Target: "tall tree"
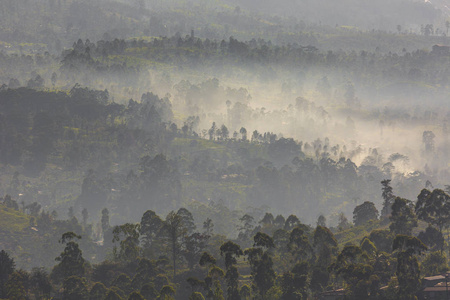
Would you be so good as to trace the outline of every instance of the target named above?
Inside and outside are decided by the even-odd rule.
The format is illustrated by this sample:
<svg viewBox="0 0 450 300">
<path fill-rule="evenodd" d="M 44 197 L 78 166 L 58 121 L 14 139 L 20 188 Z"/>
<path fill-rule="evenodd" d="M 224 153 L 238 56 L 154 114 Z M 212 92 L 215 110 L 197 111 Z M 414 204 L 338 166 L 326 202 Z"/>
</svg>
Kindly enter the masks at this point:
<svg viewBox="0 0 450 300">
<path fill-rule="evenodd" d="M 417 218 L 414 212 L 414 207 L 413 203 L 409 200 L 398 197 L 396 197 L 394 202 L 392 206 L 392 213 L 390 217 L 391 221 L 390 230 L 395 234 L 411 235 L 413 227 L 418 227 Z"/>
<path fill-rule="evenodd" d="M 417 255 L 421 255 L 427 248 L 420 240 L 414 237 L 403 235 L 397 235 L 393 243 L 393 250 L 397 252 L 397 269 L 396 273 L 399 285 L 397 299 L 406 300 L 413 300 L 417 299 L 415 295 L 420 287 L 420 269 L 417 257 Z"/>
<path fill-rule="evenodd" d="M 330 265 L 329 270 L 333 272 L 338 276 L 341 276 L 343 280 L 347 283 L 347 292 L 350 299 L 368 299 L 369 297 L 370 291 L 377 282 L 378 278 L 372 276 L 373 272 L 373 268 L 369 263 L 368 257 L 365 254 L 360 247 L 353 245 L 346 245 L 337 258 L 336 262 Z"/>
<path fill-rule="evenodd" d="M 158 235 L 159 235 L 163 225 L 163 221 L 155 212 L 151 210 L 147 210 L 143 215 L 141 219 L 140 226 L 140 234 L 143 245 L 144 256 L 149 257 L 153 256 L 157 250 L 155 247 L 157 240 Z"/>
<path fill-rule="evenodd" d="M 276 276 L 275 272 L 273 269 L 273 262 L 269 250 L 275 247 L 273 240 L 271 237 L 264 233 L 258 232 L 254 237 L 254 241 L 253 248 L 246 249 L 244 253 L 248 258 L 250 264 L 252 277 L 254 282 L 254 285 L 259 292 L 262 299 L 265 299 L 267 291 L 274 285 Z"/>
<path fill-rule="evenodd" d="M 450 222 L 450 196 L 441 189 L 436 189 L 431 192 L 427 189 L 423 189 L 418 196 L 418 198 L 415 207 L 415 211 L 419 219 L 424 221 L 437 227 L 441 233 L 443 228 Z"/>
<path fill-rule="evenodd" d="M 288 248 L 296 260 L 298 262 L 305 261 L 312 258 L 314 254 L 313 249 L 309 241 L 308 235 L 304 229 L 300 227 L 296 227 L 290 232 L 289 239 Z"/>
<path fill-rule="evenodd" d="M 237 228 L 239 232 L 238 238 L 243 241 L 247 241 L 251 238 L 251 234 L 254 228 L 254 218 L 248 214 L 245 214 L 244 216 L 240 218 L 241 224 L 237 226 Z"/>
<path fill-rule="evenodd" d="M 191 212 L 185 208 L 181 207 L 177 212 L 177 215 L 181 217 L 182 221 L 182 224 L 185 229 L 187 234 L 193 234 L 196 228 L 193 216 Z"/>
<path fill-rule="evenodd" d="M 227 269 L 225 277 L 228 286 L 227 295 L 227 300 L 239 300 L 240 298 L 238 287 L 239 280 L 239 274 L 238 269 L 234 266 L 237 262 L 236 258 L 242 256 L 243 252 L 240 247 L 240 246 L 230 241 L 229 241 L 221 245 L 220 249 L 221 253 L 221 256 L 224 256 L 226 269 Z"/>
<path fill-rule="evenodd" d="M 382 190 L 383 206 L 381 213 L 381 217 L 385 217 L 389 215 L 391 212 L 391 207 L 395 198 L 394 194 L 393 193 L 393 189 L 390 184 L 391 180 L 387 179 L 382 181 L 381 182 L 382 186 Z"/>
<path fill-rule="evenodd" d="M 181 250 L 181 245 L 183 237 L 186 235 L 186 229 L 184 226 L 184 221 L 182 217 L 173 211 L 171 211 L 166 217 L 162 228 L 162 232 L 167 239 L 169 243 L 170 250 L 172 255 L 173 267 L 173 276 L 175 279 L 176 273 L 177 260 L 180 254 Z"/>
<path fill-rule="evenodd" d="M 314 232 L 313 239 L 313 246 L 316 254 L 317 260 L 317 264 L 323 267 L 328 266 L 331 262 L 331 257 L 332 253 L 337 251 L 338 244 L 336 239 L 333 234 L 327 227 L 317 226 Z"/>
<path fill-rule="evenodd" d="M 326 227 L 326 218 L 325 216 L 321 214 L 318 218 L 316 225 L 319 226 Z"/>
<path fill-rule="evenodd" d="M 52 274 L 51 278 L 57 282 L 65 279 L 71 276 L 76 276 L 80 277 L 84 276 L 86 270 L 85 261 L 82 256 L 82 252 L 78 244 L 73 240 L 82 238 L 78 235 L 72 232 L 67 232 L 62 235 L 60 243 L 65 245 L 64 251 L 54 260 L 61 262 L 53 268 Z"/>
</svg>

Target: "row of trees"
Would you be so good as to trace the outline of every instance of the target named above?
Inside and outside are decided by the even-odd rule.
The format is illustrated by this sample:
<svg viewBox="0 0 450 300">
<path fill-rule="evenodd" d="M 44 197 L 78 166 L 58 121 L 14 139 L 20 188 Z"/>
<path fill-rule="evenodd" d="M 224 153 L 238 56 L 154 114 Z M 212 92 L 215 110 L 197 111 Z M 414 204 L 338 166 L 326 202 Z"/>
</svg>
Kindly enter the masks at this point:
<svg viewBox="0 0 450 300">
<path fill-rule="evenodd" d="M 32 294 L 45 299 L 51 295 L 65 299 L 185 299 L 185 287 L 191 291 L 190 299 L 301 299 L 341 286 L 345 288 L 346 298 L 355 299 L 413 299 L 419 288 L 422 274 L 431 275 L 448 269 L 446 256 L 441 252 L 432 252 L 436 247 L 436 229 L 432 232 L 431 226 L 417 237 L 411 236 L 413 208 L 405 199 L 396 197 L 393 203 L 389 230 L 379 229 L 373 230 L 359 242 L 339 246 L 338 241 L 332 232 L 324 226 L 325 219 L 320 216 L 316 229 L 301 223 L 294 214 L 286 218 L 266 213 L 256 229 L 251 227 L 252 216 L 243 215 L 237 229 L 241 232 L 237 240 L 228 240 L 214 233 L 214 226 L 210 218 L 205 221 L 200 232 L 196 230 L 194 219 L 190 211 L 184 208 L 168 214 L 164 220 L 151 210 L 145 212 L 140 223 L 129 223 L 109 228 L 108 211 L 103 209 L 104 237 L 104 247 L 113 249 L 109 260 L 92 265 L 85 259 L 78 243 L 82 237 L 72 232 L 65 232 L 59 241 L 65 249 L 56 258 L 57 264 L 49 275 L 43 269 L 34 269 L 31 273 L 14 269 L 14 262 L 5 251 L 0 252 L 0 297 L 27 297 Z M 355 219 L 364 214 L 360 206 L 355 209 Z M 364 223 L 354 228 L 346 229 L 347 235 L 352 230 L 364 229 Z M 435 190 L 429 193 L 449 197 L 439 190 Z M 419 196 L 418 203 L 422 203 L 426 189 Z M 417 211 L 422 212 L 422 204 L 417 204 Z M 435 216 L 430 209 L 427 216 Z M 422 256 L 430 248 L 430 254 Z"/>
</svg>

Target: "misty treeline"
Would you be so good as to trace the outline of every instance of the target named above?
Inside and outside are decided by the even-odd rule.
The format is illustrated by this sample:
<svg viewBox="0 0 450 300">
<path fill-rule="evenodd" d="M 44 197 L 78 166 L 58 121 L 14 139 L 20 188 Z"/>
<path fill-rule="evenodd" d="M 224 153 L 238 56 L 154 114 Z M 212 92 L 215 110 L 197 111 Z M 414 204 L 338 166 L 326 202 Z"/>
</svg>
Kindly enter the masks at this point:
<svg viewBox="0 0 450 300">
<path fill-rule="evenodd" d="M 426 46 L 426 50 L 418 49 L 408 50 L 404 48 L 396 52 L 383 52 L 375 49 L 367 50 L 329 50 L 312 46 L 308 43 L 290 43 L 286 45 L 278 45 L 260 38 L 244 41 L 229 37 L 222 39 L 202 39 L 192 35 L 183 36 L 178 33 L 169 37 L 154 38 L 149 41 L 141 39 L 119 39 L 91 41 L 78 39 L 73 43 L 72 48 L 53 54 L 41 50 L 34 54 L 25 51 L 21 54 L 2 52 L 1 65 L 10 69 L 2 74 L 4 83 L 8 84 L 7 78 L 19 77 L 21 85 L 26 86 L 28 80 L 35 78 L 29 72 L 39 73 L 45 72 L 44 80 L 47 86 L 54 85 L 60 77 L 75 80 L 86 85 L 96 77 L 103 75 L 106 82 L 120 81 L 111 74 L 132 76 L 126 83 L 132 87 L 143 83 L 132 74 L 145 75 L 149 66 L 150 74 L 158 72 L 158 62 L 179 68 L 179 72 L 183 73 L 183 68 L 194 70 L 202 70 L 213 76 L 214 70 L 221 71 L 221 77 L 226 78 L 231 75 L 266 81 L 284 79 L 286 73 L 294 77 L 295 85 L 305 85 L 308 76 L 317 77 L 321 74 L 329 77 L 342 76 L 365 89 L 369 83 L 378 88 L 393 80 L 403 82 L 407 79 L 414 88 L 414 82 L 425 82 L 431 85 L 447 85 L 448 71 L 443 63 L 449 57 L 444 46 L 429 51 L 438 41 L 430 41 Z M 52 81 L 50 69 L 55 63 L 60 65 L 59 69 L 53 69 L 59 76 Z M 176 74 L 166 71 L 166 76 L 177 78 Z M 63 85 L 64 79 L 58 83 Z M 439 89 L 433 93 L 439 94 Z M 256 74 L 250 76 L 251 71 Z"/>
<path fill-rule="evenodd" d="M 294 212 L 311 223 L 318 214 L 336 215 L 342 212 L 349 214 L 354 204 L 372 200 L 381 205 L 377 183 L 384 178 L 394 178 L 395 187 L 401 195 L 411 197 L 427 184 L 438 178 L 446 179 L 444 171 L 433 175 L 432 169 L 405 175 L 397 169 L 408 163 L 408 158 L 398 153 L 384 158 L 373 148 L 358 167 L 351 159 L 364 152 L 360 147 L 333 145 L 327 138 L 304 143 L 269 132 L 261 132 L 243 127 L 233 133 L 223 124 L 214 124 L 207 130 L 197 132 L 198 117 L 188 117 L 181 128 L 172 122 L 173 114 L 170 101 L 150 93 L 143 94 L 139 102 L 130 99 L 128 106 L 110 102 L 108 90 L 96 91 L 76 85 L 68 92 L 52 92 L 21 88 L 0 90 L 1 123 L 0 138 L 0 159 L 5 168 L 2 176 L 6 182 L 0 187 L 1 194 L 8 194 L 28 204 L 38 201 L 48 209 L 55 209 L 60 213 L 71 206 L 90 209 L 92 216 L 98 216 L 100 209 L 106 206 L 117 213 L 117 221 L 134 220 L 150 205 L 156 212 L 166 212 L 185 204 L 207 206 L 212 202 L 222 201 L 232 210 L 246 210 L 248 206 L 257 209 L 267 206 L 277 213 Z M 424 135 L 424 154 L 435 155 L 434 134 L 428 130 Z M 299 106 L 306 104 L 300 100 Z"/>
<path fill-rule="evenodd" d="M 165 217 L 146 209 L 139 221 L 110 226 L 110 210 L 102 209 L 100 222 L 96 226 L 88 221 L 90 213 L 85 208 L 82 213 L 83 219 L 80 223 L 70 207 L 68 220 L 59 220 L 55 213 L 40 212 L 40 204 L 28 205 L 19 213 L 19 204 L 7 194 L 0 205 L 2 213 L 15 213 L 19 217 L 29 219 L 32 228 L 23 233 L 22 245 L 34 247 L 26 256 L 26 267 L 37 265 L 31 271 L 18 268 L 11 254 L 2 250 L 0 254 L 0 297 L 12 299 L 133 299 L 306 299 L 328 290 L 343 288 L 347 299 L 397 299 L 407 297 L 411 299 L 420 294 L 420 277 L 438 274 L 448 270 L 446 253 L 449 248 L 443 234 L 450 225 L 450 200 L 449 189 L 422 189 L 415 202 L 396 196 L 390 180 L 382 180 L 380 191 L 384 201 L 380 215 L 373 202 L 367 201 L 353 208 L 353 224 L 342 214 L 337 226 L 328 228 L 326 218 L 320 214 L 314 226 L 304 224 L 294 213 L 286 217 L 261 210 L 245 214 L 229 211 L 219 203 L 211 206 L 218 215 L 204 209 L 196 214 L 185 208 L 170 211 Z M 230 226 L 228 233 L 237 232 L 237 236 L 231 238 L 217 232 L 216 216 L 223 218 Z M 41 268 L 47 262 L 51 268 Z"/>
<path fill-rule="evenodd" d="M 254 1 L 238 0 L 207 2 L 199 0 L 183 1 L 133 0 L 126 1 L 102 0 L 89 1 L 83 0 L 42 0 L 30 2 L 26 0 L 3 0 L 0 9 L 0 40 L 5 43 L 6 49 L 12 47 L 25 51 L 29 49 L 45 49 L 53 53 L 58 53 L 79 38 L 89 38 L 97 40 L 108 38 L 124 38 L 140 36 L 156 37 L 173 35 L 178 32 L 189 33 L 192 28 L 203 38 L 220 40 L 231 35 L 244 39 L 249 39 L 253 36 L 262 36 L 279 44 L 299 42 L 304 45 L 311 45 L 334 49 L 350 49 L 347 40 L 364 47 L 365 51 L 372 46 L 372 38 L 378 36 L 379 41 L 383 40 L 383 48 L 392 50 L 393 34 L 412 34 L 441 37 L 448 34 L 445 15 L 430 4 L 417 1 L 401 0 L 391 1 L 381 0 L 365 2 L 350 0 L 338 2 L 329 0 L 313 1 L 285 1 L 279 2 L 269 1 L 255 5 Z M 403 42 L 415 49 L 427 46 L 421 41 L 413 38 Z M 355 36 L 365 41 L 356 41 Z M 362 31 L 368 34 L 361 37 Z"/>
<path fill-rule="evenodd" d="M 244 42 L 231 38 L 220 41 L 203 40 L 191 35 L 186 37 L 176 36 L 148 41 L 141 40 L 85 41 L 79 40 L 59 57 L 47 54 L 25 55 L 3 55 L 1 61 L 8 73 L 1 77 L 5 88 L 15 88 L 21 86 L 70 90 L 76 81 L 95 90 L 99 87 L 106 88 L 115 102 L 125 104 L 132 98 L 137 100 L 149 90 L 168 99 L 179 114 L 172 121 L 181 129 L 188 116 L 199 117 L 196 133 L 208 130 L 213 122 L 226 125 L 232 136 L 243 127 L 252 130 L 280 133 L 300 140 L 331 139 L 331 144 L 356 144 L 353 148 L 368 144 L 363 150 L 364 156 L 354 159 L 358 165 L 370 152 L 370 147 L 377 147 L 378 153 L 386 158 L 397 152 L 409 159 L 410 164 L 403 167 L 403 171 L 423 169 L 426 164 L 436 175 L 448 160 L 448 112 L 441 107 L 447 97 L 448 72 L 446 64 L 449 54 L 439 47 L 431 51 L 419 50 L 397 54 L 334 51 L 323 52 L 313 47 L 289 46 L 277 46 L 261 39 Z M 423 159 L 422 133 L 433 129 L 438 155 L 429 156 L 432 162 Z M 391 137 L 406 129 L 405 142 Z M 200 78 L 191 75 L 192 70 L 206 73 Z M 238 79 L 248 83 L 240 86 L 229 82 Z M 178 67 L 177 71 L 168 71 L 169 67 Z"/>
</svg>

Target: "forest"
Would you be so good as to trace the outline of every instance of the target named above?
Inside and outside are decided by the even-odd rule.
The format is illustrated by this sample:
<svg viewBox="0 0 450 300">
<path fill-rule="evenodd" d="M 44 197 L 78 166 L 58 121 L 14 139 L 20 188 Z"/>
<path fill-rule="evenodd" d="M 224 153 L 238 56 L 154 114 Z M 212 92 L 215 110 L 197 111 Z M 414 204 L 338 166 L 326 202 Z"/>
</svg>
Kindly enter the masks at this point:
<svg viewBox="0 0 450 300">
<path fill-rule="evenodd" d="M 256 1 L 252 0 L 4 0 L 0 2 L 0 299 L 284 299 L 446 299 L 450 246 L 450 48 L 450 11 L 443 1 L 383 0 Z"/>
</svg>

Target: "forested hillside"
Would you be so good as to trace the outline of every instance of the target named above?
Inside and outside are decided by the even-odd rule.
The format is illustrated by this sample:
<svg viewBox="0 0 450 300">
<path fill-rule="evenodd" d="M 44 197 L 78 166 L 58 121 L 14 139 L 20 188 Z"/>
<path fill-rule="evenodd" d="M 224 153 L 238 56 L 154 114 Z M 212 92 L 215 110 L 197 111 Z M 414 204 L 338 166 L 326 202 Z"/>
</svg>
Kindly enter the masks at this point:
<svg viewBox="0 0 450 300">
<path fill-rule="evenodd" d="M 441 3 L 404 0 L 386 1 L 323 0 L 317 1 L 179 0 L 95 0 L 5 0 L 0 3 L 0 299 L 329 299 L 423 299 L 441 293 L 448 265 L 450 210 L 450 48 L 448 15 Z"/>
</svg>

